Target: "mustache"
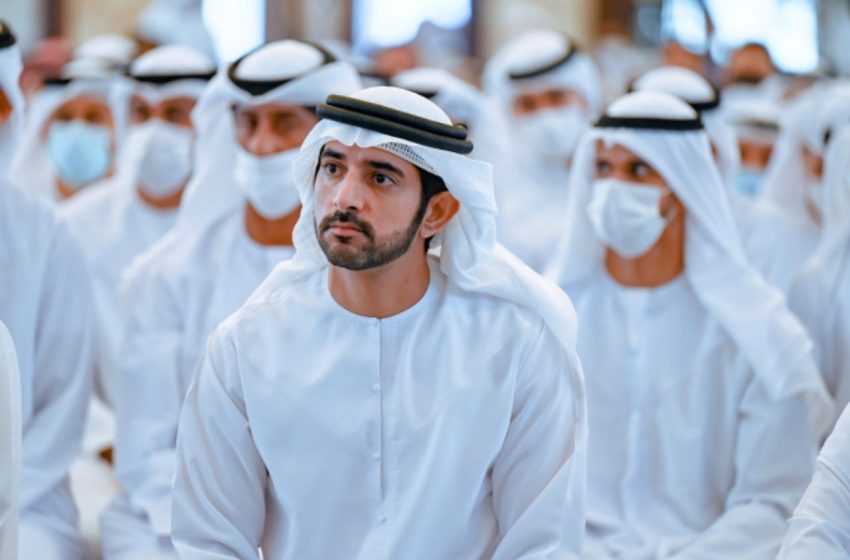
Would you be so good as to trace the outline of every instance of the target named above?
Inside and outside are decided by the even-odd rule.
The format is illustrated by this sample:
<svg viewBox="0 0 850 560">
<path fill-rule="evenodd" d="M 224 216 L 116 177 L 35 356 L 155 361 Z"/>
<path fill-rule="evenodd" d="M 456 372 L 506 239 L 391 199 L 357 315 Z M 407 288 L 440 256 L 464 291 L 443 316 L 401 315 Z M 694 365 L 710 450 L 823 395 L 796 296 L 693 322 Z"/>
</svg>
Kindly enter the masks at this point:
<svg viewBox="0 0 850 560">
<path fill-rule="evenodd" d="M 322 235 L 329 229 L 338 223 L 344 223 L 356 227 L 370 239 L 374 239 L 374 229 L 369 223 L 358 218 L 357 214 L 353 212 L 345 212 L 335 211 L 334 213 L 324 217 L 321 221 L 318 227 L 319 234 Z"/>
</svg>

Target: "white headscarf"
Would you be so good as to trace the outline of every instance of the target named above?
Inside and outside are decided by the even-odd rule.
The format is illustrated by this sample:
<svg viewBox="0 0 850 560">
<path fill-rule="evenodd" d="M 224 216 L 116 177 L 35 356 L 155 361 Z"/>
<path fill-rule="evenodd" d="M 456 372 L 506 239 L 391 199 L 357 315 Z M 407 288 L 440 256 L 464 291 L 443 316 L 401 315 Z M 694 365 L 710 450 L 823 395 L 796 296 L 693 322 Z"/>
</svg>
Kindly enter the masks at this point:
<svg viewBox="0 0 850 560">
<path fill-rule="evenodd" d="M 87 59 L 92 59 L 105 61 L 114 67 L 122 69 L 127 67 L 136 55 L 137 45 L 130 37 L 115 33 L 109 33 L 94 36 L 82 43 L 74 52 L 73 58 L 78 60 Z"/>
<path fill-rule="evenodd" d="M 17 42 L 4 48 L 0 48 L 0 86 L 7 97 L 12 107 L 12 112 L 7 121 L 0 129 L 0 178 L 4 178 L 9 174 L 16 147 L 24 124 L 25 100 L 19 85 L 19 79 L 22 68 L 21 54 Z"/>
<path fill-rule="evenodd" d="M 0 462 L 0 560 L 10 560 L 18 557 L 18 520 L 21 460 L 21 392 L 19 368 L 14 345 L 10 334 L 5 325 L 0 321 L 0 448 L 3 458 Z"/>
<path fill-rule="evenodd" d="M 272 103 L 283 103 L 313 107 L 318 106 L 331 94 L 350 94 L 360 87 L 359 77 L 353 67 L 346 63 L 326 59 L 321 51 L 311 45 L 291 40 L 286 40 L 265 45 L 233 63 L 222 65 L 201 97 L 192 114 L 197 140 L 195 155 L 196 166 L 182 203 L 177 228 L 186 233 L 197 232 L 204 229 L 234 208 L 244 203 L 244 197 L 236 188 L 233 173 L 238 145 L 236 131 L 231 109 L 234 104 L 257 105 Z M 280 85 L 260 95 L 254 95 L 236 85 L 229 76 L 232 69 L 239 79 L 281 81 Z"/>
<path fill-rule="evenodd" d="M 54 169 L 42 137 L 47 122 L 55 110 L 64 103 L 77 97 L 92 96 L 104 100 L 110 107 L 114 125 L 114 142 L 113 169 L 117 168 L 120 153 L 129 115 L 129 105 L 130 85 L 128 80 L 114 75 L 99 72 L 105 68 L 90 67 L 86 65 L 80 65 L 67 76 L 68 83 L 54 84 L 48 83 L 35 96 L 29 105 L 19 146 L 12 163 L 11 172 L 14 181 L 24 189 L 32 192 L 38 189 L 47 189 L 47 192 L 37 192 L 51 199 L 55 198 Z M 95 74 L 77 74 L 85 70 L 93 70 Z"/>
<path fill-rule="evenodd" d="M 535 77 L 518 80 L 511 80 L 511 73 L 522 73 L 544 67 L 564 57 L 567 53 L 576 48 L 568 38 L 554 31 L 548 30 L 533 30 L 521 34 L 509 41 L 488 60 L 482 76 L 484 91 L 498 103 L 500 109 L 507 115 L 513 115 L 513 100 L 519 93 L 558 87 L 575 90 L 580 93 L 587 101 L 591 114 L 595 116 L 602 109 L 603 95 L 601 80 L 597 67 L 589 55 L 578 50 L 564 63 Z"/>
<path fill-rule="evenodd" d="M 138 17 L 136 23 L 136 32 L 142 39 L 159 45 L 174 44 L 180 44 L 191 47 L 205 53 L 209 56 L 214 56 L 212 39 L 203 19 L 201 0 L 151 0 Z"/>
<path fill-rule="evenodd" d="M 375 147 L 386 150 L 442 178 L 451 194 L 460 202 L 460 211 L 432 241 L 431 253 L 439 256 L 440 270 L 462 289 L 511 301 L 534 310 L 542 317 L 555 336 L 572 355 L 576 351 L 576 322 L 575 313 L 569 298 L 553 284 L 543 279 L 496 242 L 496 209 L 491 165 L 463 155 L 424 145 L 409 140 L 323 118 L 316 126 L 304 142 L 294 165 L 295 181 L 300 193 L 302 212 L 293 234 L 296 253 L 291 261 L 281 263 L 251 298 L 263 298 L 297 279 L 328 267 L 328 262 L 318 243 L 314 222 L 314 175 L 321 148 L 329 142 L 335 141 L 364 148 Z M 353 97 L 444 124 L 452 124 L 447 115 L 433 103 L 414 93 L 394 87 L 374 87 L 357 92 Z M 579 378 L 574 380 L 575 387 L 583 387 L 583 381 Z"/>
<path fill-rule="evenodd" d="M 719 92 L 704 78 L 692 70 L 681 67 L 666 66 L 651 70 L 638 78 L 632 85 L 632 91 L 643 91 L 650 90 L 668 93 L 686 102 L 699 112 L 708 135 L 718 154 L 718 165 L 729 192 L 730 196 L 740 196 L 734 188 L 735 175 L 740 165 L 740 154 L 735 131 L 722 117 L 720 104 L 721 100 Z"/>
<path fill-rule="evenodd" d="M 550 273 L 562 286 L 571 284 L 599 271 L 604 265 L 605 247 L 596 235 L 586 212 L 592 194 L 596 141 L 623 146 L 642 158 L 657 170 L 687 209 L 685 260 L 685 276 L 700 302 L 739 347 L 773 399 L 802 395 L 808 400 L 813 414 L 813 424 L 818 435 L 832 422 L 832 405 L 812 357 L 812 343 L 799 321 L 788 311 L 783 295 L 767 283 L 748 262 L 734 222 L 727 195 L 711 153 L 707 134 L 703 130 L 687 131 L 652 130 L 594 127 L 585 135 L 576 153 L 569 191 L 570 200 L 565 222 L 567 229 L 563 245 L 558 254 L 560 262 Z M 666 93 L 647 91 L 626 95 L 611 105 L 605 115 L 612 117 L 660 118 L 667 120 L 692 120 L 698 116 L 690 106 Z"/>
<path fill-rule="evenodd" d="M 824 199 L 823 232 L 818 247 L 812 257 L 811 262 L 822 261 L 826 267 L 829 262 L 839 260 L 845 252 L 850 253 L 850 125 L 846 125 L 832 133 L 826 149 L 824 161 Z"/>
</svg>

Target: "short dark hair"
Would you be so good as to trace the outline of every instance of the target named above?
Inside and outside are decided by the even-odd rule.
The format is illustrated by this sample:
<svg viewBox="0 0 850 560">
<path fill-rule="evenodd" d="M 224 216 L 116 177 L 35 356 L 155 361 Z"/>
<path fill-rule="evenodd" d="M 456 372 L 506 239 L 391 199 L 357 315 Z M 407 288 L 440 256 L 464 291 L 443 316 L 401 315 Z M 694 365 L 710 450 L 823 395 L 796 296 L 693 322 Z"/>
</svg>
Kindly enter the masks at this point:
<svg viewBox="0 0 850 560">
<path fill-rule="evenodd" d="M 442 178 L 417 166 L 420 176 L 422 188 L 422 195 L 419 208 L 418 208 L 415 220 L 416 223 L 421 223 L 427 210 L 430 200 L 437 194 L 448 191 L 446 184 Z M 432 237 L 425 239 L 425 250 L 428 251 Z"/>
</svg>

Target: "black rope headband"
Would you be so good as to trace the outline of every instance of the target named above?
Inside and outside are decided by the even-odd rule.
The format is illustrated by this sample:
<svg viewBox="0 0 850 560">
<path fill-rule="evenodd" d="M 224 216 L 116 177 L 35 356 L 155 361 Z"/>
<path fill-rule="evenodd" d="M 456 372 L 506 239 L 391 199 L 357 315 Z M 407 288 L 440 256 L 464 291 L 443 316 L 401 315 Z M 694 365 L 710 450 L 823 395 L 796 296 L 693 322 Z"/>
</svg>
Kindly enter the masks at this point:
<svg viewBox="0 0 850 560">
<path fill-rule="evenodd" d="M 7 24 L 5 20 L 0 19 L 0 49 L 10 47 L 16 44 L 16 37 L 13 32 L 10 26 Z"/>
<path fill-rule="evenodd" d="M 228 77 L 234 85 L 254 96 L 260 96 L 289 82 L 304 76 L 301 74 L 284 79 L 268 80 L 254 80 L 238 78 L 236 75 L 236 71 L 241 63 L 247 58 L 266 46 L 262 45 L 247 53 L 232 63 L 228 69 Z M 304 42 L 319 51 L 323 57 L 322 61 L 316 68 L 309 70 L 312 71 L 338 60 L 331 53 L 319 45 L 307 42 Z"/>
<path fill-rule="evenodd" d="M 543 66 L 531 70 L 519 71 L 511 71 L 509 74 L 509 78 L 514 81 L 530 79 L 550 72 L 569 62 L 579 50 L 572 45 L 564 54 L 554 61 Z"/>
<path fill-rule="evenodd" d="M 208 73 L 176 74 L 146 75 L 139 75 L 129 74 L 129 77 L 138 82 L 156 85 L 164 85 L 172 82 L 184 80 L 192 80 L 209 81 L 215 76 L 215 72 L 210 72 Z"/>
<path fill-rule="evenodd" d="M 701 119 L 698 117 L 690 119 L 674 119 L 643 117 L 616 117 L 604 115 L 594 124 L 594 128 L 627 128 L 647 130 L 674 131 L 695 131 L 704 129 Z"/>
<path fill-rule="evenodd" d="M 381 105 L 345 96 L 330 95 L 326 102 L 318 107 L 317 112 L 319 117 L 355 126 L 411 141 L 422 145 L 456 153 L 467 154 L 472 151 L 473 145 L 467 138 L 467 129 L 459 125 L 448 125 Z"/>
<path fill-rule="evenodd" d="M 692 102 L 675 95 L 673 95 L 686 103 L 697 112 L 701 114 L 704 112 L 718 108 L 721 103 L 721 94 L 719 90 L 712 85 L 711 87 L 713 91 L 713 98 L 709 100 L 697 102 Z M 650 91 L 654 88 L 648 88 L 638 89 L 635 87 L 637 80 L 633 80 L 629 85 L 627 89 L 628 94 L 640 91 Z"/>
</svg>

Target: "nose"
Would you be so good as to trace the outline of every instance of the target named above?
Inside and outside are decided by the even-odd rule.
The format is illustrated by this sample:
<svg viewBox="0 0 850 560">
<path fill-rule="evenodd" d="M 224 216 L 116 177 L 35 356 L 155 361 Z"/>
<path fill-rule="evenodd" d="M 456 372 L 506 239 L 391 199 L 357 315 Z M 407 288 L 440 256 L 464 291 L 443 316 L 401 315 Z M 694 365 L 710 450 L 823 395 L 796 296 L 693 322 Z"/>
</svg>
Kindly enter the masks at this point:
<svg viewBox="0 0 850 560">
<path fill-rule="evenodd" d="M 274 129 L 270 119 L 262 117 L 258 120 L 257 127 L 249 138 L 246 146 L 246 150 L 255 155 L 262 157 L 283 151 L 286 147 L 283 139 Z"/>
<path fill-rule="evenodd" d="M 336 185 L 337 189 L 333 199 L 334 205 L 336 209 L 343 212 L 350 211 L 361 212 L 363 209 L 366 198 L 366 188 L 356 173 L 349 171 Z"/>
</svg>

